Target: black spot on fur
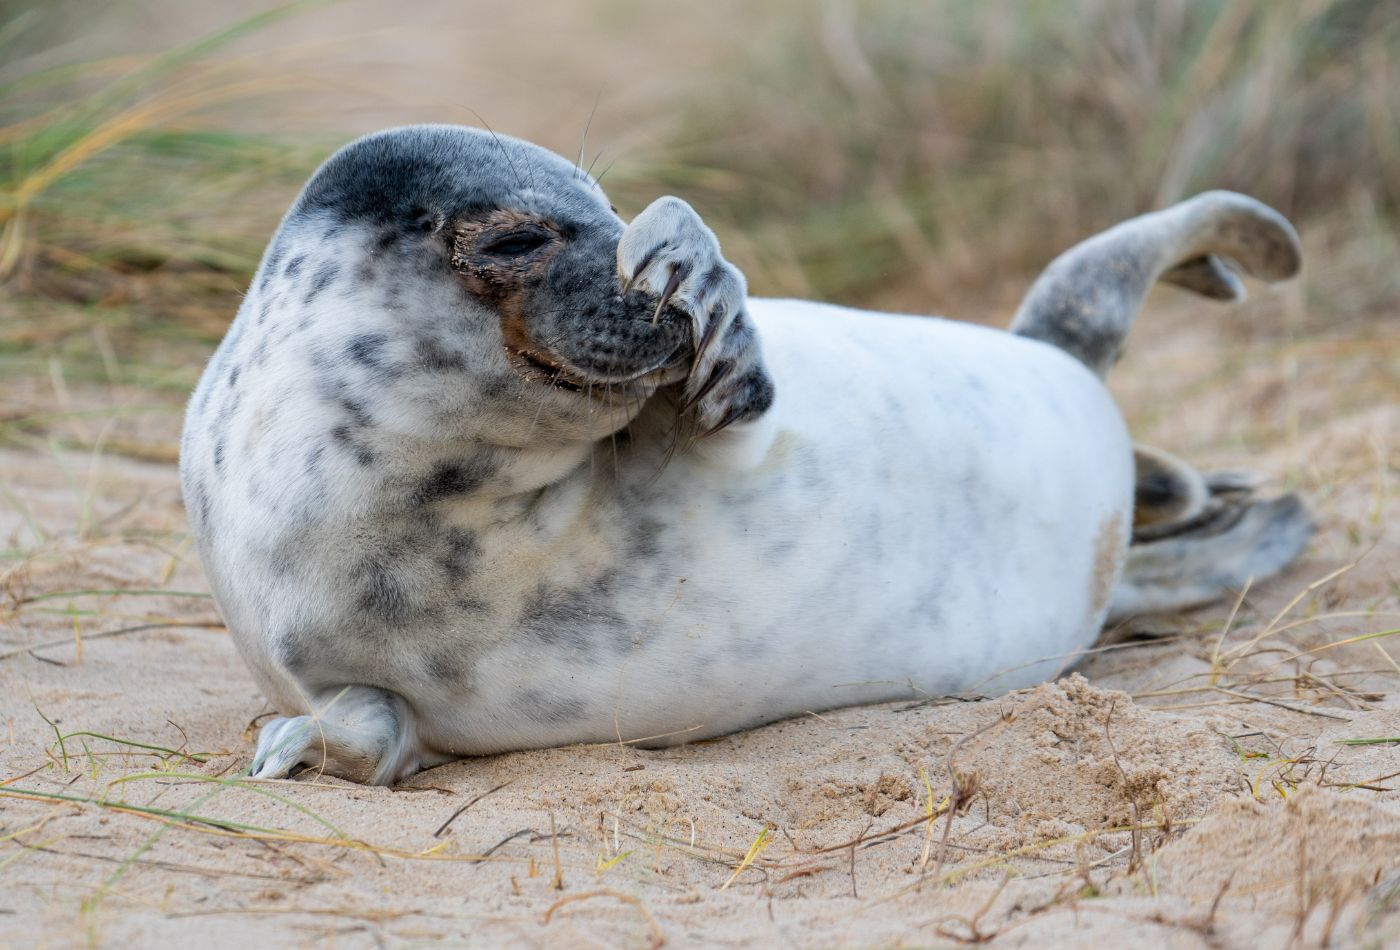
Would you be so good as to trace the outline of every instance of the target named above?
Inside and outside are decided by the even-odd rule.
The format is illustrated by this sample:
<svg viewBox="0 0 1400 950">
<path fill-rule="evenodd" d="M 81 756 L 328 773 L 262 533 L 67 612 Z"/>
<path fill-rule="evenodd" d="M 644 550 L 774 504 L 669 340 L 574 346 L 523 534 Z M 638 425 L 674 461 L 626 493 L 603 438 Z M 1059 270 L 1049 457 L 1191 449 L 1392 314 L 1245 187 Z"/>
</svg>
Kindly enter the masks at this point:
<svg viewBox="0 0 1400 950">
<path fill-rule="evenodd" d="M 257 287 L 260 292 L 265 292 L 269 287 L 273 277 L 277 272 L 285 255 L 285 248 L 282 242 L 276 240 L 268 251 L 261 266 L 261 271 Z"/>
<path fill-rule="evenodd" d="M 762 369 L 754 369 L 741 378 L 742 395 L 741 399 L 746 408 L 745 418 L 754 418 L 765 413 L 772 407 L 776 394 L 774 385 L 770 377 Z"/>
<path fill-rule="evenodd" d="M 453 351 L 439 341 L 426 337 L 420 337 L 414 343 L 414 363 L 416 367 L 423 370 L 440 372 L 447 371 L 465 371 L 467 367 L 466 357 L 459 351 Z"/>
<path fill-rule="evenodd" d="M 401 234 L 398 229 L 390 228 L 385 228 L 376 240 L 374 244 L 374 250 L 379 253 L 387 251 L 395 246 L 401 238 Z"/>
<path fill-rule="evenodd" d="M 724 267 L 717 265 L 704 274 L 697 289 L 697 296 L 703 300 L 715 293 L 727 276 L 727 272 Z M 722 315 L 717 314 L 713 317 L 717 319 Z"/>
<path fill-rule="evenodd" d="M 360 606 L 370 616 L 386 623 L 398 624 L 409 620 L 415 612 L 407 587 L 387 560 L 368 560 L 361 565 L 358 572 L 361 582 Z"/>
<path fill-rule="evenodd" d="M 648 560 L 657 556 L 660 552 L 659 536 L 664 531 L 664 526 L 660 521 L 650 518 L 642 518 L 630 526 L 629 534 L 630 546 L 629 553 L 632 557 L 644 560 Z"/>
<path fill-rule="evenodd" d="M 520 628 L 546 645 L 571 647 L 585 657 L 594 653 L 597 644 L 596 633 L 601 628 L 626 626 L 623 618 L 607 609 L 606 601 L 600 602 L 590 591 L 550 589 L 542 586 L 527 606 L 520 620 Z"/>
<path fill-rule="evenodd" d="M 480 553 L 480 546 L 476 537 L 472 532 L 462 529 L 450 529 L 446 537 L 446 549 L 440 561 L 442 567 L 448 579 L 454 583 L 462 581 L 468 576 Z"/>
<path fill-rule="evenodd" d="M 515 390 L 515 377 L 495 376 L 481 381 L 478 386 L 478 395 L 484 400 L 495 400 L 511 396 Z"/>
<path fill-rule="evenodd" d="M 471 494 L 477 490 L 488 475 L 490 467 L 479 460 L 467 462 L 457 462 L 439 463 L 430 474 L 421 481 L 414 493 L 414 500 L 420 504 L 427 504 L 450 496 Z"/>
<path fill-rule="evenodd" d="M 424 663 L 426 673 L 430 678 L 440 681 L 452 683 L 461 680 L 465 672 L 465 664 L 453 652 L 441 651 L 426 657 Z"/>
<path fill-rule="evenodd" d="M 797 549 L 797 540 L 792 537 L 781 537 L 768 543 L 765 549 L 765 559 L 770 562 L 781 562 Z"/>
<path fill-rule="evenodd" d="M 532 689 L 524 692 L 514 699 L 512 704 L 515 710 L 530 720 L 541 723 L 558 724 L 573 722 L 583 715 L 587 707 L 579 698 L 550 695 L 541 690 Z"/>
<path fill-rule="evenodd" d="M 284 271 L 284 276 L 293 277 L 299 273 L 306 260 L 306 254 L 301 254 L 292 258 L 288 263 Z"/>
<path fill-rule="evenodd" d="M 196 479 L 192 485 L 194 498 L 193 512 L 198 522 L 202 525 L 208 525 L 211 511 L 211 500 L 207 487 L 202 479 Z"/>
<path fill-rule="evenodd" d="M 339 401 L 341 407 L 351 418 L 354 425 L 361 428 L 368 428 L 373 426 L 374 420 L 362 402 L 343 396 Z"/>
<path fill-rule="evenodd" d="M 339 276 L 339 266 L 333 262 L 323 263 L 317 270 L 310 286 L 302 300 L 303 306 L 308 305 Z"/>
<path fill-rule="evenodd" d="M 363 466 L 371 466 L 375 460 L 374 453 L 355 438 L 350 425 L 340 424 L 330 430 L 330 435 L 333 442 L 351 453 L 359 464 Z"/>
<path fill-rule="evenodd" d="M 282 663 L 291 673 L 296 674 L 304 671 L 312 664 L 314 651 L 310 642 L 310 638 L 305 631 L 292 631 L 283 635 L 280 640 L 279 651 Z"/>
<path fill-rule="evenodd" d="M 352 362 L 371 368 L 380 368 L 382 364 L 382 351 L 388 340 L 387 334 L 376 332 L 356 334 L 351 338 L 346 347 L 347 354 Z"/>
</svg>

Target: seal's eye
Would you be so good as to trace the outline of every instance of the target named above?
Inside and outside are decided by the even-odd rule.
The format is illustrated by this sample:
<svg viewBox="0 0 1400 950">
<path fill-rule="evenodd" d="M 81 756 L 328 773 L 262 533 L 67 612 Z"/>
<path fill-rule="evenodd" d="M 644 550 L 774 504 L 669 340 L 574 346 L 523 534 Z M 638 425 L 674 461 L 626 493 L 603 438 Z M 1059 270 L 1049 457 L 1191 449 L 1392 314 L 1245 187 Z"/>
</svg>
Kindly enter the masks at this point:
<svg viewBox="0 0 1400 950">
<path fill-rule="evenodd" d="M 491 240 L 482 249 L 482 253 L 500 257 L 516 257 L 523 256 L 537 250 L 549 241 L 547 234 L 532 230 L 513 232 Z"/>
</svg>

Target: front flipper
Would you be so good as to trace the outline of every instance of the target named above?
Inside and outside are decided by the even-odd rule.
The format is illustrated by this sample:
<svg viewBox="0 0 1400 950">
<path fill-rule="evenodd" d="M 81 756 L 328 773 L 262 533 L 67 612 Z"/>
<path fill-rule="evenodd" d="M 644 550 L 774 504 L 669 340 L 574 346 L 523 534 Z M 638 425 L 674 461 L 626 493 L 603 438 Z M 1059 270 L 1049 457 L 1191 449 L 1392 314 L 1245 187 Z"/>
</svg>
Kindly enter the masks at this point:
<svg viewBox="0 0 1400 950">
<path fill-rule="evenodd" d="M 774 402 L 774 387 L 764 363 L 757 332 L 747 312 L 747 292 L 744 274 L 722 257 L 717 237 L 685 201 L 670 196 L 657 199 L 632 221 L 620 240 L 617 252 L 618 271 L 624 287 L 640 289 L 656 298 L 658 315 L 665 306 L 675 306 L 692 317 L 694 360 L 678 395 L 681 415 L 698 440 L 760 419 Z"/>
<path fill-rule="evenodd" d="M 421 768 L 412 715 L 405 702 L 397 695 L 374 687 L 352 686 L 319 694 L 314 714 L 272 720 L 262 728 L 250 776 L 254 778 L 286 778 L 299 766 L 318 769 L 362 784 L 389 785 Z"/>
</svg>

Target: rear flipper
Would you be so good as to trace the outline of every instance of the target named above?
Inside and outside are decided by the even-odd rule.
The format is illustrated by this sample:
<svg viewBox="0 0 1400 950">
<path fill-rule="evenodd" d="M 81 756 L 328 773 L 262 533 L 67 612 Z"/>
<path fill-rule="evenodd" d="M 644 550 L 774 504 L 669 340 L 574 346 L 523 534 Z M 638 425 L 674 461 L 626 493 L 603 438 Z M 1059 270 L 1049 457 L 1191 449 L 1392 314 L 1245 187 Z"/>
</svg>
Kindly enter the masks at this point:
<svg viewBox="0 0 1400 950">
<path fill-rule="evenodd" d="M 1268 282 L 1290 278 L 1298 271 L 1302 257 L 1296 232 L 1282 215 L 1252 198 L 1224 190 L 1203 193 L 1164 210 L 1139 216 L 1083 241 L 1054 260 L 1032 286 L 1013 321 L 1011 331 L 1058 346 L 1078 358 L 1103 378 L 1119 357 L 1124 340 L 1146 294 L 1159 279 L 1216 299 L 1240 300 L 1245 292 L 1233 266 Z"/>
<path fill-rule="evenodd" d="M 1187 463 L 1162 450 L 1136 443 L 1133 449 L 1136 475 L 1133 540 L 1137 544 L 1177 534 L 1218 513 L 1223 503 L 1247 501 L 1267 480 L 1256 473 L 1240 471 L 1199 472 Z"/>
<path fill-rule="evenodd" d="M 1231 472 L 1202 476 L 1164 453 L 1148 450 L 1180 467 L 1171 472 L 1181 486 L 1192 480 L 1181 475 L 1183 469 L 1199 480 L 1175 499 L 1183 503 L 1176 518 L 1136 524 L 1123 575 L 1113 592 L 1108 620 L 1112 622 L 1136 615 L 1185 609 L 1222 598 L 1283 569 L 1301 554 L 1315 526 L 1303 503 L 1295 493 L 1261 500 L 1252 495 L 1256 482 L 1252 477 Z M 1168 506 L 1160 505 L 1148 510 L 1158 514 Z M 1139 500 L 1143 494 L 1143 477 L 1139 475 Z M 1149 477 L 1157 470 L 1148 468 Z"/>
<path fill-rule="evenodd" d="M 1103 379 L 1119 357 L 1128 332 L 1148 291 L 1160 279 L 1214 299 L 1240 300 L 1245 294 L 1236 269 L 1267 281 L 1286 280 L 1298 271 L 1302 258 L 1297 234 L 1284 217 L 1256 200 L 1231 192 L 1213 190 L 1161 211 L 1136 217 L 1078 244 L 1054 260 L 1032 286 L 1012 323 L 1012 332 L 1057 346 L 1075 356 Z M 1234 472 L 1204 475 L 1164 452 L 1140 446 L 1136 447 L 1137 483 L 1133 538 L 1123 575 L 1112 596 L 1109 619 L 1186 608 L 1215 600 L 1282 569 L 1302 552 L 1313 526 L 1301 501 L 1294 494 L 1272 499 L 1255 499 L 1256 478 Z"/>
</svg>

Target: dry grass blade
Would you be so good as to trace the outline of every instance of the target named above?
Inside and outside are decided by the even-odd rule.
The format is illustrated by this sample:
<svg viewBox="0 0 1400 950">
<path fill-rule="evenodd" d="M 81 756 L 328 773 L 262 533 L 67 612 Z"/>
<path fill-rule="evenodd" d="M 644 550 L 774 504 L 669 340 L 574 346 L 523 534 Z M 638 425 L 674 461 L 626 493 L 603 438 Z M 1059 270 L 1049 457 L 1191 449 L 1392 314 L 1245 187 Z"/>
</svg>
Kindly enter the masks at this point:
<svg viewBox="0 0 1400 950">
<path fill-rule="evenodd" d="M 512 781 L 508 781 L 499 784 L 485 792 L 479 794 L 457 809 L 433 832 L 433 837 L 442 837 L 454 821 L 478 802 L 510 785 Z"/>
</svg>

